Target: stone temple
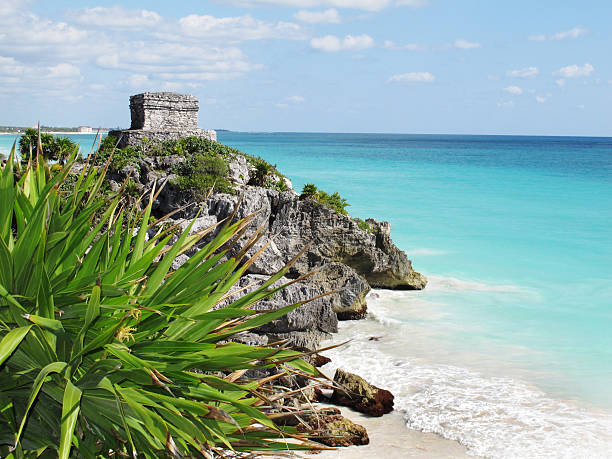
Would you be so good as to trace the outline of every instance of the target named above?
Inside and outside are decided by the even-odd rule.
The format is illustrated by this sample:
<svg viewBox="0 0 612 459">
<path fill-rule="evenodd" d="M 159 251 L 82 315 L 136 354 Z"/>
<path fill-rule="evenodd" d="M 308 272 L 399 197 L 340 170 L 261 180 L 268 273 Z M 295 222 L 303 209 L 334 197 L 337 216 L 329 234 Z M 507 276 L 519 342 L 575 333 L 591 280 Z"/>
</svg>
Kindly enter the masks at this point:
<svg viewBox="0 0 612 459">
<path fill-rule="evenodd" d="M 154 140 L 175 140 L 190 136 L 201 137 L 216 141 L 217 137 L 215 130 L 201 130 L 198 125 L 198 117 L 199 105 L 198 101 L 193 95 L 168 92 L 144 92 L 130 97 L 131 126 L 129 130 L 114 130 L 109 132 L 109 136 L 117 137 L 121 139 L 118 146 L 120 148 L 136 144 L 143 138 Z"/>
</svg>

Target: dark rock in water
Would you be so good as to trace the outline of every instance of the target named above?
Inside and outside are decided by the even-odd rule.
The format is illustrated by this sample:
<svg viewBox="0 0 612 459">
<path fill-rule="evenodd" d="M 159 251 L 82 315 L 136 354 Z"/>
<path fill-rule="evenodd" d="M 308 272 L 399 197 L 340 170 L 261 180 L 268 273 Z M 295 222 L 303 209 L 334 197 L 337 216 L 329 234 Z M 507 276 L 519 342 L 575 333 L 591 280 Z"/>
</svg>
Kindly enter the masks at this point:
<svg viewBox="0 0 612 459">
<path fill-rule="evenodd" d="M 393 410 L 394 396 L 388 391 L 372 385 L 359 376 L 337 368 L 334 378 L 334 382 L 340 387 L 335 388 L 331 398 L 331 402 L 339 405 L 351 407 L 356 410 L 375 417 L 379 417 Z"/>
<path fill-rule="evenodd" d="M 316 367 L 321 367 L 332 361 L 330 358 L 319 354 L 316 354 L 312 356 L 312 364 Z"/>
<path fill-rule="evenodd" d="M 343 447 L 357 445 L 365 445 L 369 444 L 369 439 L 366 429 L 362 426 L 355 423 L 341 415 L 340 410 L 331 407 L 319 410 L 314 414 L 308 417 L 307 421 L 307 425 L 302 424 L 298 425 L 298 432 L 311 434 L 310 437 L 313 440 L 331 447 Z"/>
</svg>

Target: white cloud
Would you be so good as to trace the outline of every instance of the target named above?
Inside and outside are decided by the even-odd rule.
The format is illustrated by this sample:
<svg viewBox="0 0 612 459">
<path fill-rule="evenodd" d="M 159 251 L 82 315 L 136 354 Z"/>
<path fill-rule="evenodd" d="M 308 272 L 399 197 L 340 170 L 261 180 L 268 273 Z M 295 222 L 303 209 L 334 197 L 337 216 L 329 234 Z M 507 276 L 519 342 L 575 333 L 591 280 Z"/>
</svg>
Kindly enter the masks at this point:
<svg viewBox="0 0 612 459">
<path fill-rule="evenodd" d="M 303 39 L 304 37 L 300 26 L 294 23 L 281 21 L 274 23 L 267 22 L 254 18 L 249 15 L 219 18 L 208 15 L 200 15 L 192 14 L 180 19 L 179 24 L 182 32 L 188 36 L 192 37 L 209 38 L 220 38 L 236 42 L 248 40 L 253 40 L 274 38 L 295 39 Z"/>
<path fill-rule="evenodd" d="M 230 0 L 231 3 L 241 6 L 251 7 L 258 6 L 276 6 L 305 8 L 328 7 L 355 9 L 369 11 L 379 11 L 385 8 L 393 6 L 408 6 L 416 8 L 427 4 L 427 0 Z"/>
<path fill-rule="evenodd" d="M 410 73 L 398 74 L 394 75 L 389 78 L 388 82 L 432 82 L 435 80 L 435 76 L 428 72 L 408 72 Z"/>
<path fill-rule="evenodd" d="M 62 45 L 80 42 L 86 39 L 88 34 L 85 30 L 79 29 L 64 22 L 55 22 L 44 19 L 36 15 L 30 14 L 20 17 L 19 23 L 14 25 L 19 29 L 11 31 L 11 37 L 20 46 L 26 46 L 30 44 L 39 44 L 48 45 L 55 44 Z M 23 32 L 27 29 L 27 33 Z"/>
<path fill-rule="evenodd" d="M 6 57 L 0 56 L 0 74 L 9 75 L 21 75 L 24 71 L 25 67 L 17 62 L 13 57 Z"/>
<path fill-rule="evenodd" d="M 511 77 L 525 78 L 529 78 L 537 76 L 539 73 L 539 69 L 536 67 L 531 66 L 533 67 L 527 67 L 520 69 L 512 70 L 507 72 L 507 75 Z"/>
<path fill-rule="evenodd" d="M 523 93 L 523 89 L 517 86 L 509 86 L 505 88 L 504 87 L 504 91 L 514 95 L 520 95 Z"/>
<path fill-rule="evenodd" d="M 415 8 L 424 6 L 428 4 L 428 0 L 398 0 L 394 3 L 399 6 L 410 6 Z"/>
<path fill-rule="evenodd" d="M 286 98 L 287 101 L 296 104 L 300 104 L 305 102 L 305 98 L 303 96 L 295 95 L 294 96 L 290 96 Z"/>
<path fill-rule="evenodd" d="M 50 78 L 68 78 L 80 76 L 80 69 L 74 65 L 66 63 L 62 63 L 54 66 L 48 67 L 49 72 L 47 76 Z"/>
<path fill-rule="evenodd" d="M 384 43 L 384 47 L 388 49 L 399 50 L 406 50 L 415 51 L 424 49 L 424 47 L 420 45 L 416 44 L 408 43 L 410 44 L 397 44 L 394 42 L 390 40 L 386 40 Z"/>
<path fill-rule="evenodd" d="M 575 64 L 563 67 L 558 70 L 555 74 L 563 77 L 564 78 L 568 78 L 585 77 L 590 75 L 594 71 L 594 67 L 589 63 L 587 63 L 581 66 Z"/>
<path fill-rule="evenodd" d="M 260 68 L 259 65 L 247 62 L 241 50 L 235 47 L 223 48 L 211 47 L 204 49 L 195 44 L 162 43 L 146 44 L 139 42 L 129 42 L 116 52 L 101 56 L 96 59 L 97 65 L 103 68 L 119 69 L 133 73 L 155 75 L 167 81 L 178 80 L 206 80 L 229 79 L 242 75 L 246 72 Z"/>
<path fill-rule="evenodd" d="M 283 108 L 281 109 L 287 108 L 292 105 L 297 105 L 301 104 L 305 102 L 305 98 L 302 96 L 296 95 L 292 95 L 294 96 L 289 96 L 285 98 L 280 102 L 273 104 L 278 108 Z"/>
<path fill-rule="evenodd" d="M 547 100 L 547 98 L 542 96 L 536 96 L 536 98 L 535 98 L 538 103 L 545 103 Z"/>
<path fill-rule="evenodd" d="M 141 74 L 132 74 L 126 79 L 126 83 L 131 87 L 136 88 L 145 88 L 149 83 L 150 85 L 150 81 L 147 75 Z"/>
<path fill-rule="evenodd" d="M 13 13 L 17 11 L 21 11 L 25 9 L 31 2 L 31 0 L 3 0 L 0 3 L 0 15 L 8 15 L 9 13 Z"/>
<path fill-rule="evenodd" d="M 472 49 L 481 48 L 481 44 L 476 42 L 470 42 L 466 40 L 462 39 L 459 39 L 454 42 L 454 47 L 460 49 L 466 49 L 464 50 Z"/>
<path fill-rule="evenodd" d="M 531 41 L 546 41 L 547 39 L 546 35 L 541 34 L 537 34 L 535 35 L 531 35 L 527 38 Z"/>
<path fill-rule="evenodd" d="M 120 59 L 119 54 L 115 53 L 113 54 L 105 55 L 101 56 L 96 59 L 96 63 L 101 67 L 106 68 L 118 68 L 120 65 Z"/>
<path fill-rule="evenodd" d="M 562 79 L 558 79 L 555 81 L 556 83 L 559 87 L 563 87 L 564 86 L 566 82 L 565 79 L 561 78 Z"/>
<path fill-rule="evenodd" d="M 299 21 L 313 24 L 318 23 L 340 23 L 341 21 L 340 16 L 337 9 L 333 8 L 322 11 L 313 11 L 301 10 L 294 14 L 294 18 Z"/>
<path fill-rule="evenodd" d="M 70 17 L 76 22 L 85 25 L 92 26 L 114 28 L 132 28 L 154 27 L 162 21 L 161 17 L 157 12 L 142 9 L 132 10 L 128 10 L 120 6 L 113 6 L 109 7 L 101 7 L 87 8 L 70 13 Z"/>
<path fill-rule="evenodd" d="M 513 108 L 514 106 L 514 102 L 512 101 L 501 101 L 503 102 L 498 102 L 497 106 L 503 108 Z"/>
<path fill-rule="evenodd" d="M 587 29 L 580 27 L 575 27 L 567 31 L 559 32 L 553 35 L 551 39 L 557 40 L 561 40 L 569 38 L 571 39 L 575 39 L 579 37 L 588 33 Z"/>
<path fill-rule="evenodd" d="M 529 40 L 535 41 L 560 40 L 571 39 L 575 39 L 588 33 L 588 29 L 578 26 L 577 26 L 569 30 L 556 33 L 548 36 L 543 34 L 539 34 L 528 36 Z"/>
<path fill-rule="evenodd" d="M 314 38 L 311 40 L 310 45 L 312 48 L 326 52 L 336 52 L 346 50 L 361 50 L 374 47 L 374 40 L 369 35 L 363 34 L 358 36 L 346 35 L 343 40 L 333 35 L 328 35 L 324 37 Z"/>
<path fill-rule="evenodd" d="M 89 84 L 89 89 L 93 90 L 94 91 L 102 91 L 107 89 L 107 86 L 103 84 L 97 83 L 91 83 L 93 84 Z"/>
</svg>

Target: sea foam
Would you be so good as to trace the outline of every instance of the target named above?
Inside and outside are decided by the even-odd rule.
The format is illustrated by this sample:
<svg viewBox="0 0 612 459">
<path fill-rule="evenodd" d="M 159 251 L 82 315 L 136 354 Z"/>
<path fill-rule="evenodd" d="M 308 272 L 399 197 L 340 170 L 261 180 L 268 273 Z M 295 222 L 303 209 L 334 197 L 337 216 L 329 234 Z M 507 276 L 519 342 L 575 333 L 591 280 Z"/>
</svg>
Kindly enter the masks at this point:
<svg viewBox="0 0 612 459">
<path fill-rule="evenodd" d="M 425 358 L 418 354 L 419 345 L 423 347 L 422 336 L 414 336 L 399 320 L 386 317 L 406 292 L 375 291 L 368 299 L 372 313 L 366 320 L 342 323 L 340 333 L 334 337 L 334 343 L 351 339 L 350 343 L 325 353 L 334 360 L 327 369 L 331 371 L 339 364 L 343 369 L 356 372 L 378 386 L 391 390 L 396 397 L 396 408 L 404 414 L 408 427 L 427 432 L 434 432 L 446 438 L 459 441 L 466 446 L 471 454 L 499 458 L 600 458 L 609 457 L 612 450 L 612 414 L 569 400 L 558 399 L 531 385 L 515 378 L 491 376 L 477 370 L 479 361 L 467 367 L 439 363 L 431 354 Z M 426 301 L 417 299 L 403 307 L 421 310 L 429 306 Z"/>
</svg>

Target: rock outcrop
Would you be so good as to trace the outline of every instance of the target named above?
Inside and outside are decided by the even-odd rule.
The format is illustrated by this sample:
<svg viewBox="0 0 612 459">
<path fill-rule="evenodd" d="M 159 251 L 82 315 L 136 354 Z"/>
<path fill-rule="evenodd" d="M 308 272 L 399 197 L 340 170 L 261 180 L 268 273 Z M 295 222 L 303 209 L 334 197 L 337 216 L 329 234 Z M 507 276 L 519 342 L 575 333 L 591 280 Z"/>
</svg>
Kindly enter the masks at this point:
<svg viewBox="0 0 612 459">
<path fill-rule="evenodd" d="M 293 347 L 316 349 L 322 339 L 337 331 L 338 319 L 332 308 L 331 304 L 323 298 L 320 298 L 302 305 L 282 317 L 255 329 L 251 332 L 261 335 L 265 335 L 269 341 L 285 341 Z M 259 301 L 252 309 L 260 311 L 268 311 L 299 303 L 318 296 L 320 290 L 314 284 L 305 282 L 295 282 L 281 290 L 272 297 Z M 239 292 L 218 306 L 221 307 L 257 289 L 267 280 L 269 276 L 250 274 L 242 277 L 230 292 Z M 282 278 L 270 287 L 274 288 L 289 282 L 288 278 Z"/>
<path fill-rule="evenodd" d="M 228 256 L 237 255 L 257 230 L 263 234 L 245 255 L 249 258 L 261 251 L 257 259 L 249 265 L 247 273 L 236 288 L 263 282 L 266 277 L 277 273 L 305 248 L 303 253 L 290 268 L 284 280 L 301 279 L 273 297 L 259 303 L 258 308 L 273 309 L 304 301 L 329 292 L 334 293 L 302 306 L 285 316 L 253 331 L 272 340 L 287 340 L 297 347 L 316 348 L 321 338 L 337 330 L 337 320 L 361 319 L 367 312 L 366 298 L 371 287 L 397 289 L 423 289 L 426 283 L 425 277 L 414 271 L 405 253 L 397 248 L 390 239 L 390 224 L 370 219 L 365 222 L 342 214 L 314 199 L 302 199 L 292 188 L 291 181 L 276 173 L 275 168 L 256 158 L 249 158 L 232 149 L 225 149 L 216 159 L 222 159 L 227 165 L 227 174 L 222 177 L 238 194 L 214 194 L 203 202 L 205 190 L 180 186 L 180 179 L 190 178 L 194 170 L 188 173 L 181 172 L 191 158 L 179 155 L 139 156 L 119 170 L 114 170 L 109 174 L 110 188 L 116 191 L 128 176 L 132 181 L 131 186 L 141 193 L 160 183 L 167 183 L 154 202 L 153 211 L 159 217 L 173 212 L 173 217 L 166 222 L 172 225 L 177 224 L 186 230 L 189 220 L 196 218 L 191 231 L 196 232 L 216 224 L 233 215 L 238 220 L 252 215 L 252 222 L 243 237 L 228 251 Z M 129 98 L 132 122 L 129 130 L 109 132 L 111 136 L 121 137 L 120 148 L 141 141 L 144 136 L 152 140 L 165 140 L 196 136 L 217 140 L 215 131 L 202 131 L 198 126 L 198 101 L 191 95 L 146 92 Z M 199 249 L 195 246 L 191 251 L 176 258 L 172 264 L 175 270 Z M 274 171 L 272 189 L 258 186 L 271 179 L 270 171 Z M 241 293 L 254 289 L 254 285 Z"/>
<path fill-rule="evenodd" d="M 314 414 L 308 417 L 306 423 L 298 424 L 298 431 L 304 433 L 311 434 L 310 438 L 313 440 L 331 447 L 343 447 L 355 445 L 365 445 L 369 444 L 369 438 L 365 428 L 342 416 L 340 412 L 337 408 L 330 407 L 319 410 Z"/>
<path fill-rule="evenodd" d="M 375 417 L 379 417 L 393 410 L 394 396 L 388 391 L 372 385 L 359 376 L 339 369 L 337 369 L 334 377 L 334 381 L 337 385 L 331 397 L 331 402 L 339 405 L 351 407 L 356 410 Z"/>
<path fill-rule="evenodd" d="M 119 183 L 129 174 L 142 190 L 149 189 L 156 183 L 168 182 L 154 203 L 154 211 L 158 217 L 179 210 L 168 223 L 180 223 L 186 229 L 189 220 L 196 218 L 191 232 L 196 232 L 220 222 L 235 213 L 235 219 L 242 219 L 254 213 L 251 225 L 240 242 L 231 249 L 229 255 L 236 255 L 252 234 L 259 228 L 265 233 L 247 253 L 249 258 L 266 245 L 265 249 L 248 269 L 248 275 L 239 286 L 278 273 L 303 247 L 309 247 L 287 273 L 287 279 L 295 279 L 313 271 L 310 277 L 294 285 L 264 306 L 276 308 L 331 292 L 336 292 L 303 307 L 257 332 L 274 335 L 273 339 L 287 339 L 295 345 L 312 348 L 327 334 L 335 331 L 335 319 L 350 320 L 363 318 L 367 312 L 366 297 L 371 287 L 398 289 L 422 289 L 426 283 L 425 277 L 413 270 L 409 259 L 390 241 L 390 224 L 370 219 L 363 223 L 311 199 L 303 199 L 293 190 L 282 192 L 266 188 L 247 185 L 253 173 L 252 167 L 243 156 L 238 155 L 230 159 L 229 178 L 243 196 L 237 209 L 239 195 L 213 194 L 204 202 L 193 201 L 193 197 L 175 188 L 172 184 L 174 166 L 185 160 L 182 156 L 144 157 L 137 166 L 127 166 L 117 174 L 111 176 L 111 188 L 119 188 Z M 188 259 L 189 253 L 178 258 L 173 265 L 175 269 Z"/>
<path fill-rule="evenodd" d="M 177 140 L 184 137 L 191 136 L 203 137 L 212 140 L 216 140 L 216 132 L 212 130 L 201 130 L 198 125 L 198 118 L 199 104 L 197 99 L 192 95 L 169 92 L 144 92 L 130 97 L 131 126 L 129 130 L 112 130 L 108 134 L 121 139 L 117 147 L 122 148 L 136 144 L 144 138 L 151 140 Z"/>
</svg>

